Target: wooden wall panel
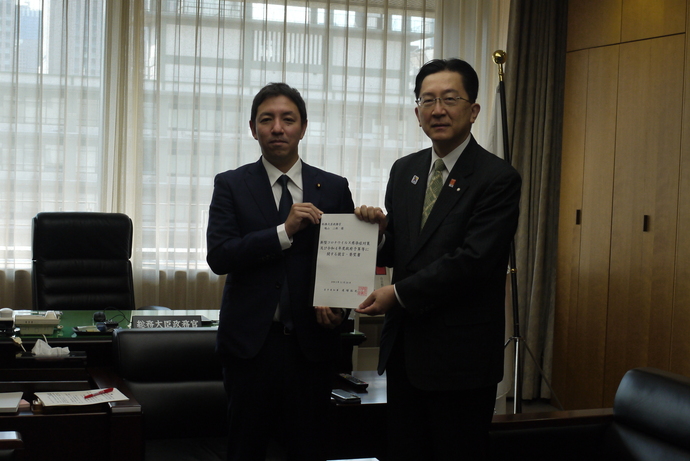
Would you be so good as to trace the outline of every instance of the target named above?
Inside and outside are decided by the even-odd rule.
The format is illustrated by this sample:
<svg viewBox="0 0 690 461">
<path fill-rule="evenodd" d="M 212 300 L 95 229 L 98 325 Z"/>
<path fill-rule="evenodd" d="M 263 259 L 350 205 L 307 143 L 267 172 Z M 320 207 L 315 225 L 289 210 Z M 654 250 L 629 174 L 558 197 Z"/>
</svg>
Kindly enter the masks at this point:
<svg viewBox="0 0 690 461">
<path fill-rule="evenodd" d="M 606 322 L 606 306 L 608 298 L 608 281 L 611 225 L 616 118 L 610 115 L 615 113 L 617 101 L 618 46 L 590 49 L 589 60 L 585 153 L 580 263 L 577 322 L 574 341 L 570 341 L 578 352 L 573 364 L 571 380 L 576 391 L 577 401 L 576 408 L 595 408 L 601 406 L 605 352 Z"/>
<path fill-rule="evenodd" d="M 690 376 L 690 183 L 690 84 L 690 41 L 684 31 L 690 21 L 689 0 L 569 0 L 568 53 L 565 103 L 561 211 L 559 241 L 554 358 L 554 389 L 567 409 L 609 406 L 623 371 L 636 366 L 655 366 Z M 570 219 L 581 199 L 581 227 L 576 228 Z M 645 215 L 649 215 L 648 232 L 641 232 Z M 588 82 L 583 90 L 584 73 Z M 585 103 L 576 98 L 579 92 Z"/>
<path fill-rule="evenodd" d="M 683 96 L 683 113 L 681 149 L 680 182 L 679 186 L 678 233 L 675 264 L 674 308 L 672 321 L 671 338 L 670 370 L 690 377 L 690 213 L 690 89 L 686 86 Z M 685 56 L 685 75 L 690 77 L 690 38 L 686 41 Z M 686 12 L 688 22 L 690 25 L 690 7 Z"/>
<path fill-rule="evenodd" d="M 609 248 L 611 225 L 614 156 L 615 146 L 615 117 L 610 116 L 616 109 L 618 54 L 618 46 L 589 49 L 587 101 L 584 170 L 583 176 L 582 215 L 577 315 L 569 337 L 568 378 L 574 400 L 574 408 L 595 408 L 600 406 L 602 398 L 606 326 L 606 307 L 608 295 Z"/>
<path fill-rule="evenodd" d="M 620 43 L 621 31 L 622 0 L 568 0 L 568 22 L 567 51 L 572 51 Z"/>
<path fill-rule="evenodd" d="M 621 42 L 625 42 L 676 34 L 685 32 L 686 0 L 623 0 L 622 11 Z M 682 56 L 677 58 L 682 60 Z"/>
<path fill-rule="evenodd" d="M 606 348 L 606 368 L 603 406 L 612 406 L 615 392 L 624 373 L 631 368 L 642 366 L 654 366 L 668 370 L 669 360 L 674 268 L 672 263 L 675 253 L 682 100 L 677 96 L 683 93 L 683 61 L 671 57 L 684 53 L 684 36 L 674 36 L 636 42 L 621 45 L 619 77 L 613 211 Z"/>
<path fill-rule="evenodd" d="M 570 337 L 575 337 L 575 331 L 578 301 L 580 238 L 580 227 L 578 217 L 582 209 L 582 180 L 584 173 L 585 132 L 587 108 L 587 84 L 589 51 L 585 50 L 568 54 L 566 58 L 566 78 L 564 96 L 564 112 L 563 143 L 561 168 L 562 176 L 560 195 L 557 281 L 554 344 L 554 357 L 567 357 L 569 349 Z M 553 360 L 553 389 L 558 399 L 568 398 L 573 392 L 569 386 L 571 382 L 568 377 L 573 371 L 568 369 L 568 360 Z M 565 401 L 563 405 L 568 406 L 571 402 Z"/>
</svg>

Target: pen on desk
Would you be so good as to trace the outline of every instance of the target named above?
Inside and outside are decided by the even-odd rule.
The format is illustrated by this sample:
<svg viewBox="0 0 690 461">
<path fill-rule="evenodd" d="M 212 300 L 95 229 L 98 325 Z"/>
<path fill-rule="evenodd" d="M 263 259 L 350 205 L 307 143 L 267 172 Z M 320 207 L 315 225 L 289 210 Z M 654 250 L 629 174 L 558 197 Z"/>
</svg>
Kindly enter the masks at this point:
<svg viewBox="0 0 690 461">
<path fill-rule="evenodd" d="M 115 389 L 111 388 L 107 388 L 107 389 L 102 390 L 95 393 L 85 395 L 84 398 L 85 399 L 91 398 L 95 396 L 101 395 L 112 392 Z"/>
</svg>

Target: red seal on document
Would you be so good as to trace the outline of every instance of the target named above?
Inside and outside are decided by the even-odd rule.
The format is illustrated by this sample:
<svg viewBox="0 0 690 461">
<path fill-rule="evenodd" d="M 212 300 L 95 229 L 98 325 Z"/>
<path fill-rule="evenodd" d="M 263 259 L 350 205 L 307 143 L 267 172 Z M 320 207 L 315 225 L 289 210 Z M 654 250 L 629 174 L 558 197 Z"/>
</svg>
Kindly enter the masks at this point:
<svg viewBox="0 0 690 461">
<path fill-rule="evenodd" d="M 360 286 L 358 289 L 358 295 L 361 296 L 367 296 L 367 292 L 368 290 L 366 286 Z"/>
</svg>

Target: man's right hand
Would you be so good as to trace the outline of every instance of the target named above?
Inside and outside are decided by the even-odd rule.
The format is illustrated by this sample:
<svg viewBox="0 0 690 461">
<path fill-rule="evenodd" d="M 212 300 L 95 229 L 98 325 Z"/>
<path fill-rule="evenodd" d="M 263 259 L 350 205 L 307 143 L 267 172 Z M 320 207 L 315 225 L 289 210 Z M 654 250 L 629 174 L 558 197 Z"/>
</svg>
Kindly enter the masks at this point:
<svg viewBox="0 0 690 461">
<path fill-rule="evenodd" d="M 354 213 L 360 220 L 371 223 L 375 223 L 379 225 L 379 239 L 385 231 L 387 226 L 387 220 L 385 215 L 380 207 L 372 207 L 363 205 L 354 209 Z"/>
<path fill-rule="evenodd" d="M 285 222 L 285 230 L 289 238 L 299 231 L 304 229 L 310 224 L 319 224 L 323 212 L 316 207 L 311 203 L 296 203 L 291 206 L 289 214 Z"/>
</svg>

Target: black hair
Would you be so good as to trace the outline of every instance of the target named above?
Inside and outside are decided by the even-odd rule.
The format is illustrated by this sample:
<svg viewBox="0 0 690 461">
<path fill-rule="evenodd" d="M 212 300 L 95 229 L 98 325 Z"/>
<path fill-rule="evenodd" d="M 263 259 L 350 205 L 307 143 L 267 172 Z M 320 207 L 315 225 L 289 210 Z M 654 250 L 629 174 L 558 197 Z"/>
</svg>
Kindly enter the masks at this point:
<svg viewBox="0 0 690 461">
<path fill-rule="evenodd" d="M 479 85 L 477 74 L 471 65 L 465 61 L 457 58 L 449 59 L 434 59 L 424 64 L 419 71 L 416 77 L 414 93 L 417 100 L 419 97 L 423 80 L 429 75 L 443 71 L 451 71 L 459 73 L 462 78 L 463 85 L 472 103 L 476 102 Z"/>
<path fill-rule="evenodd" d="M 296 105 L 300 115 L 301 123 L 307 122 L 307 116 L 306 105 L 299 91 L 284 83 L 269 83 L 260 90 L 253 99 L 251 110 L 251 121 L 254 122 L 257 115 L 258 107 L 267 99 L 279 96 L 285 96 L 291 100 Z"/>
</svg>

